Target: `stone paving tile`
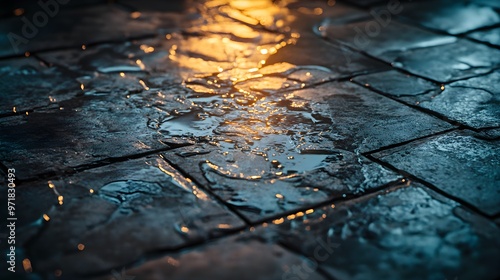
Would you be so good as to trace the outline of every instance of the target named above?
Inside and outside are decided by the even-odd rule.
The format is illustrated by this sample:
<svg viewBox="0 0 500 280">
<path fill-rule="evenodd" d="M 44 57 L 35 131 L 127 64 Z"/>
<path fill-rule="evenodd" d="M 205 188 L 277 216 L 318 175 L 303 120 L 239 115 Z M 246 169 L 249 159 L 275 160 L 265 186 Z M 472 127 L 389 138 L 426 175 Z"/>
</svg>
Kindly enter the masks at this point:
<svg viewBox="0 0 500 280">
<path fill-rule="evenodd" d="M 475 43 L 463 39 L 451 44 L 447 44 L 433 47 L 408 50 L 404 52 L 393 51 L 384 55 L 391 58 L 394 66 L 405 70 L 417 75 L 439 82 L 444 83 L 480 75 L 500 67 L 500 50 L 491 48 L 481 44 Z"/>
<path fill-rule="evenodd" d="M 318 251 L 331 241 L 339 245 L 319 266 L 334 279 L 402 279 L 486 278 L 498 276 L 492 261 L 499 258 L 498 201 L 497 176 L 499 134 L 497 96 L 499 50 L 483 44 L 436 34 L 414 24 L 428 15 L 425 9 L 409 9 L 415 4 L 403 3 L 404 13 L 414 19 L 398 24 L 394 12 L 389 20 L 379 17 L 388 3 L 359 0 L 357 6 L 381 4 L 374 11 L 358 9 L 332 1 L 304 1 L 280 3 L 268 1 L 210 1 L 183 8 L 180 3 L 118 0 L 116 4 L 94 5 L 92 0 L 66 7 L 22 47 L 34 51 L 55 48 L 59 49 L 35 54 L 49 66 L 42 65 L 33 57 L 0 62 L 0 98 L 11 97 L 0 110 L 0 157 L 4 167 L 16 168 L 18 179 L 32 178 L 19 184 L 20 225 L 18 259 L 29 258 L 38 277 L 66 279 L 127 278 L 122 272 L 135 277 L 189 279 L 225 278 L 304 279 L 304 268 L 312 279 L 323 279 L 317 269 Z M 465 31 L 474 38 L 488 35 L 472 31 L 498 20 L 495 0 L 474 0 L 449 3 L 434 13 L 458 12 L 429 20 L 433 28 L 453 33 Z M 458 201 L 454 203 L 417 184 L 394 187 L 407 180 L 362 155 L 391 146 L 373 156 L 430 183 Z M 429 109 L 447 118 L 481 130 L 477 133 L 457 130 L 394 148 L 398 144 L 448 130 L 454 126 L 431 115 Z M 22 17 L 7 16 L 0 20 L 0 31 L 22 30 Z M 14 54 L 7 37 L 0 37 L 0 57 Z M 461 203 L 494 218 L 489 221 L 463 210 Z M 229 238 L 244 226 L 244 220 L 255 223 L 248 232 Z M 310 208 L 333 199 L 342 201 L 336 207 Z M 493 14 L 497 15 L 457 21 L 458 17 Z M 13 115 L 13 103 L 22 111 L 34 109 L 27 114 Z M 424 107 L 427 114 L 406 106 L 404 102 Z M 159 152 L 160 148 L 165 159 L 142 154 Z M 384 186 L 392 191 L 370 195 Z M 354 83 L 333 81 L 352 77 Z M 24 15 L 30 18 L 36 10 L 26 10 Z M 35 176 L 49 173 L 50 181 Z M 391 69 L 388 63 L 413 76 Z M 32 96 L 26 96 L 20 89 L 28 88 Z M 260 224 L 265 218 L 276 225 Z M 369 85 L 376 93 L 356 84 Z M 128 156 L 145 158 L 125 161 Z"/>
<path fill-rule="evenodd" d="M 417 77 L 399 72 L 395 70 L 382 72 L 365 75 L 357 76 L 352 79 L 356 83 L 363 85 L 368 88 L 372 88 L 376 90 L 402 100 L 411 99 L 416 96 L 436 91 L 440 91 L 440 85 L 428 81 Z"/>
<path fill-rule="evenodd" d="M 158 280 L 162 279 L 183 280 L 187 279 L 194 280 L 216 279 L 227 280 L 240 279 L 244 280 L 263 279 L 299 279 L 297 278 L 286 278 L 292 275 L 290 267 L 298 266 L 307 261 L 304 257 L 299 256 L 284 249 L 277 245 L 260 240 L 260 238 L 246 234 L 239 236 L 226 238 L 195 249 L 191 251 L 172 254 L 159 259 L 150 261 L 132 269 L 121 271 L 121 275 L 143 279 Z M 315 280 L 326 279 L 317 272 L 313 271 L 309 274 L 307 279 Z M 98 279 L 108 280 L 112 275 Z"/>
<path fill-rule="evenodd" d="M 326 42 L 315 36 L 313 36 L 298 41 L 297 44 L 289 46 L 271 57 L 267 60 L 268 65 L 285 61 L 297 65 L 317 65 L 329 68 L 334 72 L 333 78 L 344 78 L 359 74 L 375 72 L 389 69 L 389 67 L 380 62 L 353 51 L 348 48 Z M 326 55 L 318 56 L 318 53 L 322 53 Z M 300 52 L 301 55 L 292 55 Z"/>
<path fill-rule="evenodd" d="M 319 266 L 336 279 L 495 279 L 500 275 L 496 265 L 500 255 L 499 228 L 493 223 L 464 209 L 457 203 L 434 193 L 416 184 L 373 196 L 370 196 L 317 209 L 308 213 L 301 212 L 273 221 L 276 225 L 256 231 L 260 234 L 277 235 L 276 240 L 285 245 L 309 257 L 313 262 L 292 266 L 297 272 L 296 277 L 302 277 Z"/>
<path fill-rule="evenodd" d="M 421 106 L 438 112 L 452 119 L 476 128 L 489 127 L 496 127 L 500 126 L 500 106 L 498 105 L 500 98 L 500 91 L 496 85 L 500 82 L 500 70 L 490 74 L 480 77 L 463 80 L 453 83 L 441 93 L 430 100 L 421 102 Z"/>
<path fill-rule="evenodd" d="M 133 102 L 110 96 L 98 96 L 92 95 L 67 101 L 59 102 L 60 109 L 36 111 L 27 115 L 7 117 L 0 119 L 0 154 L 4 165 L 17 170 L 18 179 L 26 179 L 41 173 L 78 166 L 109 158 L 131 155 L 166 147 L 155 135 L 154 131 L 147 128 L 148 112 L 134 106 Z"/>
<path fill-rule="evenodd" d="M 353 80 L 368 87 L 393 96 L 398 99 L 436 112 L 448 118 L 472 127 L 477 128 L 496 127 L 500 126 L 500 109 L 498 105 L 498 96 L 500 93 L 496 86 L 500 81 L 500 72 L 496 71 L 490 74 L 465 80 L 461 80 L 442 87 L 436 84 L 411 76 L 406 75 L 395 71 L 379 73 L 355 77 Z"/>
<path fill-rule="evenodd" d="M 81 93 L 80 84 L 73 79 L 72 75 L 63 69 L 56 67 L 46 67 L 40 63 L 37 59 L 31 57 L 27 58 L 12 59 L 0 61 L 0 115 L 6 115 L 10 113 L 21 112 L 37 108 L 53 105 L 58 108 L 56 102 L 66 100 L 74 97 Z"/>
<path fill-rule="evenodd" d="M 388 56 L 386 53 L 393 51 L 400 53 L 405 54 L 407 50 L 411 50 L 451 43 L 457 41 L 456 37 L 440 35 L 409 25 L 397 22 L 390 19 L 382 22 L 372 18 L 363 21 L 339 25 L 331 22 L 331 19 L 327 18 L 318 24 L 317 33 L 324 38 L 333 41 L 337 41 L 382 59 L 391 63 L 394 55 Z"/>
<path fill-rule="evenodd" d="M 396 102 L 367 90 L 362 90 L 359 86 L 348 83 L 339 83 L 335 84 L 327 84 L 312 88 L 294 92 L 296 97 L 307 100 L 312 103 L 312 107 L 319 112 L 325 112 L 332 122 L 329 137 L 335 147 L 353 151 L 366 152 L 386 146 L 403 142 L 450 128 L 448 124 L 424 114 L 403 106 Z"/>
<path fill-rule="evenodd" d="M 135 54 L 139 49 L 140 45 L 127 42 L 122 44 L 103 44 L 89 47 L 84 50 L 78 49 L 73 49 L 58 51 L 40 53 L 39 57 L 51 65 L 56 65 L 70 70 L 83 76 L 90 75 L 95 72 L 107 74 L 112 73 L 140 73 L 151 69 L 143 69 L 136 63 Z M 145 41 L 149 42 L 150 40 Z"/>
<path fill-rule="evenodd" d="M 500 141 L 484 139 L 468 131 L 461 131 L 446 134 L 374 154 L 375 157 L 432 184 L 443 191 L 472 205 L 484 213 L 494 216 L 500 214 L 500 169 Z"/>
<path fill-rule="evenodd" d="M 175 16 L 161 18 L 163 22 L 159 22 L 148 16 L 137 17 L 114 5 L 100 5 L 95 6 L 61 10 L 55 17 L 47 19 L 46 25 L 34 26 L 31 32 L 24 30 L 25 23 L 22 18 L 17 17 L 7 18 L 0 21 L 0 31 L 3 35 L 0 38 L 0 56 L 7 56 L 17 54 L 21 54 L 27 51 L 31 52 L 58 47 L 73 47 L 100 42 L 106 42 L 116 40 L 123 40 L 127 38 L 148 35 L 154 35 L 159 27 L 164 28 L 169 27 L 174 28 L 179 25 Z M 10 38 L 14 38 L 14 36 L 19 36 L 11 40 L 15 42 L 12 44 Z M 8 33 L 15 34 L 9 37 Z"/>
<path fill-rule="evenodd" d="M 443 1 L 419 1 L 415 3 L 406 3 L 401 15 L 417 23 L 429 28 L 434 29 L 452 34 L 458 34 L 468 32 L 480 28 L 494 25 L 500 23 L 500 15 L 493 7 L 479 5 L 465 1 L 459 1 L 445 0 Z M 439 5 L 439 9 L 435 8 Z"/>
<path fill-rule="evenodd" d="M 496 28 L 492 29 L 480 31 L 479 31 L 468 34 L 468 37 L 481 41 L 489 43 L 493 45 L 498 46 L 500 47 L 500 28 Z"/>
<path fill-rule="evenodd" d="M 30 243 L 25 243 L 27 256 L 39 274 L 47 276 L 60 269 L 66 279 L 72 279 L 78 275 L 104 272 L 109 273 L 114 267 L 126 265 L 151 251 L 169 249 L 174 249 L 220 235 L 229 230 L 243 226 L 243 222 L 217 204 L 191 182 L 183 178 L 178 172 L 156 155 L 147 158 L 123 162 L 84 171 L 74 175 L 50 181 L 41 182 L 20 186 L 23 191 L 23 198 L 31 197 L 30 201 L 26 200 L 20 213 L 32 219 L 38 216 L 37 229 L 30 238 L 23 238 Z"/>
<path fill-rule="evenodd" d="M 231 145 L 222 145 L 218 148 L 207 146 L 193 146 L 177 149 L 164 153 L 165 158 L 190 176 L 201 185 L 205 186 L 251 221 L 257 221 L 326 201 L 335 198 L 340 198 L 348 196 L 357 196 L 371 191 L 401 178 L 397 175 L 359 155 L 346 151 L 333 149 L 327 150 L 305 150 L 301 153 L 279 147 L 276 143 L 284 143 L 285 137 L 276 136 L 265 139 L 266 143 L 257 143 L 253 146 L 251 151 L 241 151 Z"/>
</svg>

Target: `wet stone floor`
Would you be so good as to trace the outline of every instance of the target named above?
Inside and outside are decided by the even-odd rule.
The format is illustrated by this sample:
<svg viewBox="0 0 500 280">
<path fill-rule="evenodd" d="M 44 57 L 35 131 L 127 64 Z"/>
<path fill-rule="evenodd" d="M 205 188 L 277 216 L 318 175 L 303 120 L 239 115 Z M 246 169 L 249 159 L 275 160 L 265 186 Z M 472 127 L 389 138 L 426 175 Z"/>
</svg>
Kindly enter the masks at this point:
<svg viewBox="0 0 500 280">
<path fill-rule="evenodd" d="M 495 0 L 441 0 L 437 1 L 355 0 L 351 1 L 249 0 L 134 1 L 130 0 L 42 1 L 2 1 L 0 16 L 0 151 L 2 224 L 15 221 L 15 229 L 0 227 L 1 279 L 138 280 L 268 279 L 272 280 L 343 279 L 500 279 L 500 3 Z M 7 209 L 15 189 L 15 208 Z"/>
</svg>

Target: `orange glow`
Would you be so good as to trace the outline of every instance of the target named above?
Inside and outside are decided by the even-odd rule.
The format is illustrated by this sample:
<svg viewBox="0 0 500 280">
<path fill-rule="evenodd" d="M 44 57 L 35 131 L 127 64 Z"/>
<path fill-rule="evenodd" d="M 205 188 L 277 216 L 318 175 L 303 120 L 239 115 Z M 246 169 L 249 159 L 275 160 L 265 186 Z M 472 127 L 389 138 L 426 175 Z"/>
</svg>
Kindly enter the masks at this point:
<svg viewBox="0 0 500 280">
<path fill-rule="evenodd" d="M 175 259 L 171 257 L 167 257 L 167 263 L 173 266 L 178 267 L 180 264 L 180 262 Z"/>
<path fill-rule="evenodd" d="M 137 58 L 136 63 L 140 68 L 142 70 L 146 69 L 145 68 L 145 66 L 139 58 L 138 60 Z"/>
<path fill-rule="evenodd" d="M 154 52 L 155 48 L 154 50 L 154 47 L 148 46 L 143 44 L 143 45 L 140 46 L 140 49 L 146 53 L 149 53 Z"/>
<path fill-rule="evenodd" d="M 32 272 L 32 268 L 31 261 L 27 258 L 23 260 L 22 263 L 24 269 L 27 273 L 31 273 Z"/>
<path fill-rule="evenodd" d="M 137 12 L 133 12 L 130 14 L 131 18 L 136 19 L 140 17 L 141 17 L 141 13 L 136 11 Z"/>
<path fill-rule="evenodd" d="M 282 224 L 284 222 L 284 218 L 279 218 L 281 219 L 277 219 L 272 222 L 277 225 L 279 224 Z"/>
<path fill-rule="evenodd" d="M 20 16 L 24 14 L 24 9 L 20 8 L 18 8 L 13 11 L 13 12 L 15 16 Z"/>
<path fill-rule="evenodd" d="M 139 82 L 141 85 L 145 90 L 149 90 L 150 89 L 145 83 L 143 80 L 139 80 Z"/>
</svg>

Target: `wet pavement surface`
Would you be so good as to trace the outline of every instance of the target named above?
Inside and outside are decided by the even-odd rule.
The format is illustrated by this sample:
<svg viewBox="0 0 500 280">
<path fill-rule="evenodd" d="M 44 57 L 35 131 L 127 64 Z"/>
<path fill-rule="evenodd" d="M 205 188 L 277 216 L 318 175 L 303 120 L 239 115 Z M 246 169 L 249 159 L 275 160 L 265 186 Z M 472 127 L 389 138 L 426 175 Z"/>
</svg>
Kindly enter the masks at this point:
<svg viewBox="0 0 500 280">
<path fill-rule="evenodd" d="M 9 262 L 0 263 L 0 279 L 140 280 L 165 279 L 499 279 L 500 248 L 500 4 L 491 0 L 451 1 L 387 1 L 379 0 L 329 1 L 212 0 L 198 1 L 52 1 L 1 3 L 0 22 L 0 161 L 3 222 L 15 215 L 15 273 L 9 272 Z M 15 212 L 7 212 L 8 179 L 15 173 Z M 9 231 L 4 227 L 0 231 L 2 255 L 10 254 Z"/>
</svg>

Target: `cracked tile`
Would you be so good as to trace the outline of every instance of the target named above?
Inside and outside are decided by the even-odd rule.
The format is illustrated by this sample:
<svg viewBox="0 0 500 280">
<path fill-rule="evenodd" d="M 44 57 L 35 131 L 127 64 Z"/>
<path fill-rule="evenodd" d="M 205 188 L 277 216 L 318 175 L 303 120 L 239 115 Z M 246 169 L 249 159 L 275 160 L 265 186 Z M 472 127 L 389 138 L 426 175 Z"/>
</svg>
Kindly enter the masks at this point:
<svg viewBox="0 0 500 280">
<path fill-rule="evenodd" d="M 500 50 L 494 49 L 481 44 L 471 42 L 467 40 L 461 39 L 455 43 L 426 48 L 414 49 L 403 52 L 394 51 L 385 55 L 390 56 L 395 67 L 403 69 L 417 75 L 439 82 L 444 83 L 463 79 L 481 75 L 489 72 L 493 69 L 500 67 Z"/>
<path fill-rule="evenodd" d="M 157 156 L 142 159 L 123 162 L 84 171 L 74 175 L 51 181 L 52 188 L 37 186 L 43 188 L 45 195 L 37 197 L 31 203 L 51 197 L 52 205 L 50 209 L 41 209 L 28 205 L 19 212 L 24 213 L 35 211 L 41 219 L 42 214 L 46 214 L 46 219 L 39 224 L 40 231 L 25 245 L 31 262 L 41 274 L 50 274 L 59 268 L 67 278 L 91 274 L 106 272 L 118 266 L 129 264 L 149 252 L 157 250 L 174 249 L 201 241 L 222 234 L 226 231 L 243 226 L 242 221 L 218 205 L 192 183 L 181 176 L 178 172 Z M 58 196 L 63 197 L 62 204 L 58 204 Z"/>
<path fill-rule="evenodd" d="M 0 119 L 0 156 L 4 159 L 2 163 L 11 168 L 15 168 L 19 179 L 31 178 L 38 174 L 48 172 L 59 172 L 66 169 L 110 158 L 132 155 L 166 147 L 147 126 L 148 118 L 153 113 L 144 109 L 138 109 L 124 98 L 115 98 L 111 102 L 109 96 L 85 96 L 71 100 L 60 102 L 58 109 L 36 111 L 28 115 L 8 117 Z"/>
<path fill-rule="evenodd" d="M 240 150 L 237 143 L 222 145 L 218 148 L 207 146 L 194 146 L 177 149 L 164 153 L 165 158 L 174 165 L 188 174 L 201 185 L 205 186 L 251 221 L 257 221 L 277 215 L 283 212 L 291 211 L 336 198 L 351 196 L 358 196 L 400 179 L 398 175 L 362 157 L 350 152 L 336 149 L 322 150 L 305 150 L 298 152 L 291 147 L 282 146 L 285 142 L 283 137 L 274 136 L 251 145 L 250 150 Z"/>
<path fill-rule="evenodd" d="M 0 115 L 6 115 L 10 113 L 22 113 L 31 109 L 51 106 L 57 108 L 57 102 L 70 99 L 81 93 L 79 85 L 74 79 L 73 76 L 64 69 L 56 67 L 46 67 L 34 58 L 31 57 L 27 58 L 4 60 L 0 62 Z"/>
<path fill-rule="evenodd" d="M 331 23 L 331 19 L 327 18 L 318 24 L 315 31 L 321 37 L 328 40 L 340 42 L 354 48 L 389 62 L 392 62 L 392 56 L 387 54 L 395 51 L 404 54 L 408 51 L 440 45 L 452 43 L 458 40 L 454 37 L 439 35 L 405 24 L 393 21 L 391 21 L 389 17 L 387 22 L 380 22 L 373 19 L 341 25 Z"/>
<path fill-rule="evenodd" d="M 500 110 L 497 104 L 499 92 L 496 86 L 500 80 L 500 72 L 497 71 L 490 74 L 455 82 L 445 86 L 440 86 L 416 77 L 407 75 L 394 71 L 379 73 L 356 77 L 353 80 L 375 90 L 391 95 L 398 99 L 436 112 L 450 119 L 475 128 L 483 128 L 500 126 Z"/>
<path fill-rule="evenodd" d="M 327 112 L 326 115 L 332 120 L 332 124 L 327 135 L 335 147 L 353 151 L 366 152 L 386 146 L 406 141 L 450 128 L 446 123 L 410 108 L 404 106 L 394 101 L 356 85 L 349 83 L 331 83 L 312 88 L 294 92 L 295 97 L 307 100 L 312 103 L 311 107 L 319 112 Z"/>
<path fill-rule="evenodd" d="M 496 28 L 492 29 L 480 31 L 479 31 L 468 34 L 468 37 L 481 41 L 489 43 L 493 45 L 498 46 L 500 47 L 500 28 Z"/>
<path fill-rule="evenodd" d="M 460 131 L 446 134 L 416 142 L 392 149 L 374 154 L 375 157 L 428 182 L 445 192 L 472 205 L 488 215 L 494 216 L 500 214 L 500 173 L 498 167 L 500 163 L 500 141 L 483 139 L 479 135 L 466 131 Z"/>
<path fill-rule="evenodd" d="M 277 241 L 307 256 L 336 279 L 451 279 L 458 277 L 465 279 L 473 279 L 477 278 L 492 279 L 499 276 L 496 259 L 500 258 L 499 241 L 497 237 L 500 233 L 499 228 L 493 223 L 464 209 L 457 203 L 444 198 L 416 184 L 362 198 L 316 209 L 308 214 L 290 215 L 278 224 L 257 232 L 275 237 Z M 300 269 L 303 274 L 306 269 Z"/>
</svg>

